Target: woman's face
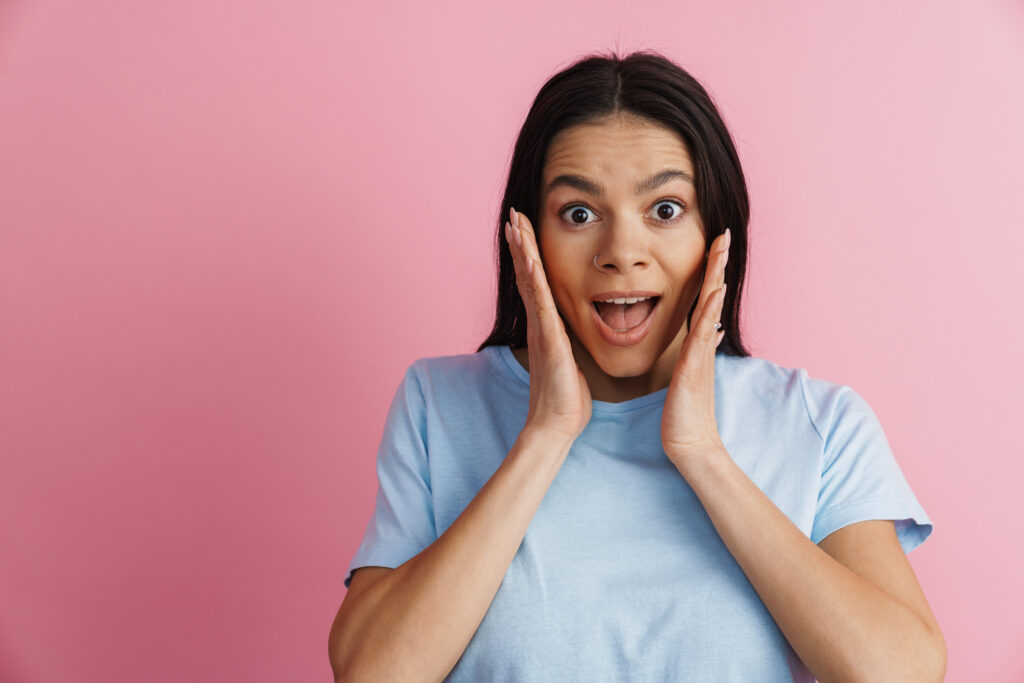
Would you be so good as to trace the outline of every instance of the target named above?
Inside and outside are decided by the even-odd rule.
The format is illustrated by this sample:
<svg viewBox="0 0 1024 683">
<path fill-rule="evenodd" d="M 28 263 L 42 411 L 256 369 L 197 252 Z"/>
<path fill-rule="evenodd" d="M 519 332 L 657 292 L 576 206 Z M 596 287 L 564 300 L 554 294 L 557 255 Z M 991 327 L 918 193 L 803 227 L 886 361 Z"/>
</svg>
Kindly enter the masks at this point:
<svg viewBox="0 0 1024 683">
<path fill-rule="evenodd" d="M 596 399 L 616 402 L 653 392 L 668 386 L 687 331 L 686 317 L 697 296 L 704 271 L 706 242 L 704 228 L 697 205 L 693 165 L 685 144 L 675 132 L 648 121 L 629 117 L 606 119 L 598 124 L 576 126 L 557 135 L 549 148 L 542 180 L 539 240 L 540 253 L 556 305 L 565 321 L 575 355 Z M 605 317 L 596 314 L 595 299 L 607 299 L 613 292 L 644 292 L 659 298 L 637 331 L 647 330 L 641 338 L 612 331 L 635 326 L 649 304 L 639 303 L 629 312 L 623 305 L 603 306 Z"/>
</svg>

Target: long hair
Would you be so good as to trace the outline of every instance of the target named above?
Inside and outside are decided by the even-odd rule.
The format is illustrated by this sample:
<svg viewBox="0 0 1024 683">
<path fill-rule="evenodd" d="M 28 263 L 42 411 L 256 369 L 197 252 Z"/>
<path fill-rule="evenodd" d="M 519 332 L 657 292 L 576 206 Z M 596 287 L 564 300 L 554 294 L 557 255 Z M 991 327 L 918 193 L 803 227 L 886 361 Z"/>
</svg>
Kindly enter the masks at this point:
<svg viewBox="0 0 1024 683">
<path fill-rule="evenodd" d="M 656 52 L 644 50 L 621 58 L 614 53 L 586 55 L 550 78 L 539 90 L 516 140 L 495 232 L 498 278 L 495 324 L 478 352 L 491 345 L 527 346 L 527 319 L 525 307 L 517 287 L 513 259 L 502 228 L 511 206 L 532 218 L 539 216 L 544 164 L 551 141 L 562 130 L 621 114 L 636 116 L 671 129 L 683 138 L 694 163 L 697 204 L 704 223 L 707 245 L 730 227 L 731 242 L 725 277 L 728 283 L 721 318 L 725 335 L 716 352 L 738 356 L 751 356 L 742 343 L 739 325 L 739 310 L 746 264 L 748 238 L 749 200 L 740 162 L 728 130 L 705 88 L 683 68 Z M 696 305 L 696 299 L 687 316 L 688 326 Z M 532 221 L 536 230 L 540 231 L 540 220 Z"/>
</svg>

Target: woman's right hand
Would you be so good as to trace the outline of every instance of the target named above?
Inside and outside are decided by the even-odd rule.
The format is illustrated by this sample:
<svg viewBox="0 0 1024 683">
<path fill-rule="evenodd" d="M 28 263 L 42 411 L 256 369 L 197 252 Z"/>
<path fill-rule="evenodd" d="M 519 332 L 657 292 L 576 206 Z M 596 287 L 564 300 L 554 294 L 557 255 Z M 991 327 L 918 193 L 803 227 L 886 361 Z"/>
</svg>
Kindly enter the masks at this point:
<svg viewBox="0 0 1024 683">
<path fill-rule="evenodd" d="M 564 324 L 558 313 L 541 261 L 533 227 L 525 215 L 510 208 L 511 223 L 506 221 L 506 236 L 514 262 L 517 285 L 525 306 L 527 317 L 527 337 L 530 383 L 529 409 L 525 428 L 567 439 L 570 445 L 585 428 L 592 415 L 592 400 L 588 384 L 574 357 Z"/>
</svg>

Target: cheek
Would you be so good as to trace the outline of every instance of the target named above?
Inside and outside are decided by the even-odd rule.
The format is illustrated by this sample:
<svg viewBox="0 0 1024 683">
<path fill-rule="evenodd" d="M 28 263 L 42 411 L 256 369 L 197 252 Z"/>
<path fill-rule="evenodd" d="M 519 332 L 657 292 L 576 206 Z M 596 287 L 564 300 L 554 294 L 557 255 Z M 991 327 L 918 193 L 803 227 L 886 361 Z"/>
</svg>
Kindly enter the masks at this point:
<svg viewBox="0 0 1024 683">
<path fill-rule="evenodd" d="M 547 275 L 547 284 L 556 305 L 560 311 L 565 312 L 567 306 L 571 306 L 574 299 L 580 296 L 580 286 L 575 278 L 567 273 L 565 265 L 556 258 L 550 258 L 543 264 Z"/>
<path fill-rule="evenodd" d="M 682 300 L 681 303 L 691 302 L 695 299 L 699 292 L 706 265 L 706 261 L 702 252 L 690 259 L 677 270 L 674 280 L 678 285 Z"/>
<path fill-rule="evenodd" d="M 560 250 L 556 246 L 548 245 L 548 249 L 542 253 L 542 260 L 547 279 L 547 283 L 556 307 L 563 316 L 568 313 L 569 317 L 578 317 L 577 311 L 579 300 L 585 297 L 583 278 L 585 274 L 582 270 L 578 255 Z"/>
<path fill-rule="evenodd" d="M 577 257 L 572 253 L 567 244 L 549 240 L 542 240 L 537 244 L 544 269 L 547 276 L 548 283 L 553 292 L 565 288 L 571 288 L 573 282 L 576 278 L 578 267 L 574 262 Z"/>
</svg>

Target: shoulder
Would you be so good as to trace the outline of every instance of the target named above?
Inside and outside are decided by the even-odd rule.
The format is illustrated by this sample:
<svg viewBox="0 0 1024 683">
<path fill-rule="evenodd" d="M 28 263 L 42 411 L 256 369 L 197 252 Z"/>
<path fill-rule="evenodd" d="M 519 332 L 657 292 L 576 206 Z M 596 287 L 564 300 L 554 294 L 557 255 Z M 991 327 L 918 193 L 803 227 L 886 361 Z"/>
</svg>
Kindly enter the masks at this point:
<svg viewBox="0 0 1024 683">
<path fill-rule="evenodd" d="M 758 389 L 769 389 L 783 387 L 792 384 L 797 374 L 803 371 L 801 369 L 791 368 L 764 358 L 753 356 L 735 356 L 723 354 L 717 354 L 716 360 L 717 365 L 730 380 L 746 384 Z"/>
<path fill-rule="evenodd" d="M 846 406 L 855 404 L 862 409 L 867 404 L 850 386 L 824 378 L 812 376 L 806 368 L 792 367 L 763 358 L 752 356 L 743 357 L 720 354 L 717 358 L 717 366 L 722 376 L 723 390 L 745 403 L 748 407 L 761 406 L 775 414 L 786 406 L 794 416 L 801 413 L 807 422 L 821 438 L 838 412 Z"/>
<path fill-rule="evenodd" d="M 805 369 L 786 366 L 768 359 L 752 356 L 729 356 L 721 353 L 717 358 L 717 367 L 729 389 L 763 399 L 776 400 L 781 398 L 806 400 L 807 383 L 829 384 L 823 380 L 811 378 Z M 740 392 L 740 387 L 747 391 Z"/>
<path fill-rule="evenodd" d="M 504 364 L 497 347 L 488 347 L 478 352 L 432 356 L 418 358 L 407 367 L 403 381 L 406 387 L 418 390 L 427 401 L 441 397 L 448 401 L 458 398 L 467 398 L 478 395 L 483 391 L 491 390 L 513 378 Z"/>
<path fill-rule="evenodd" d="M 421 381 L 434 382 L 455 379 L 466 381 L 476 376 L 485 375 L 493 371 L 494 360 L 492 356 L 495 352 L 494 347 L 488 347 L 479 352 L 422 357 L 414 361 L 407 370 L 407 374 L 411 374 Z"/>
</svg>

